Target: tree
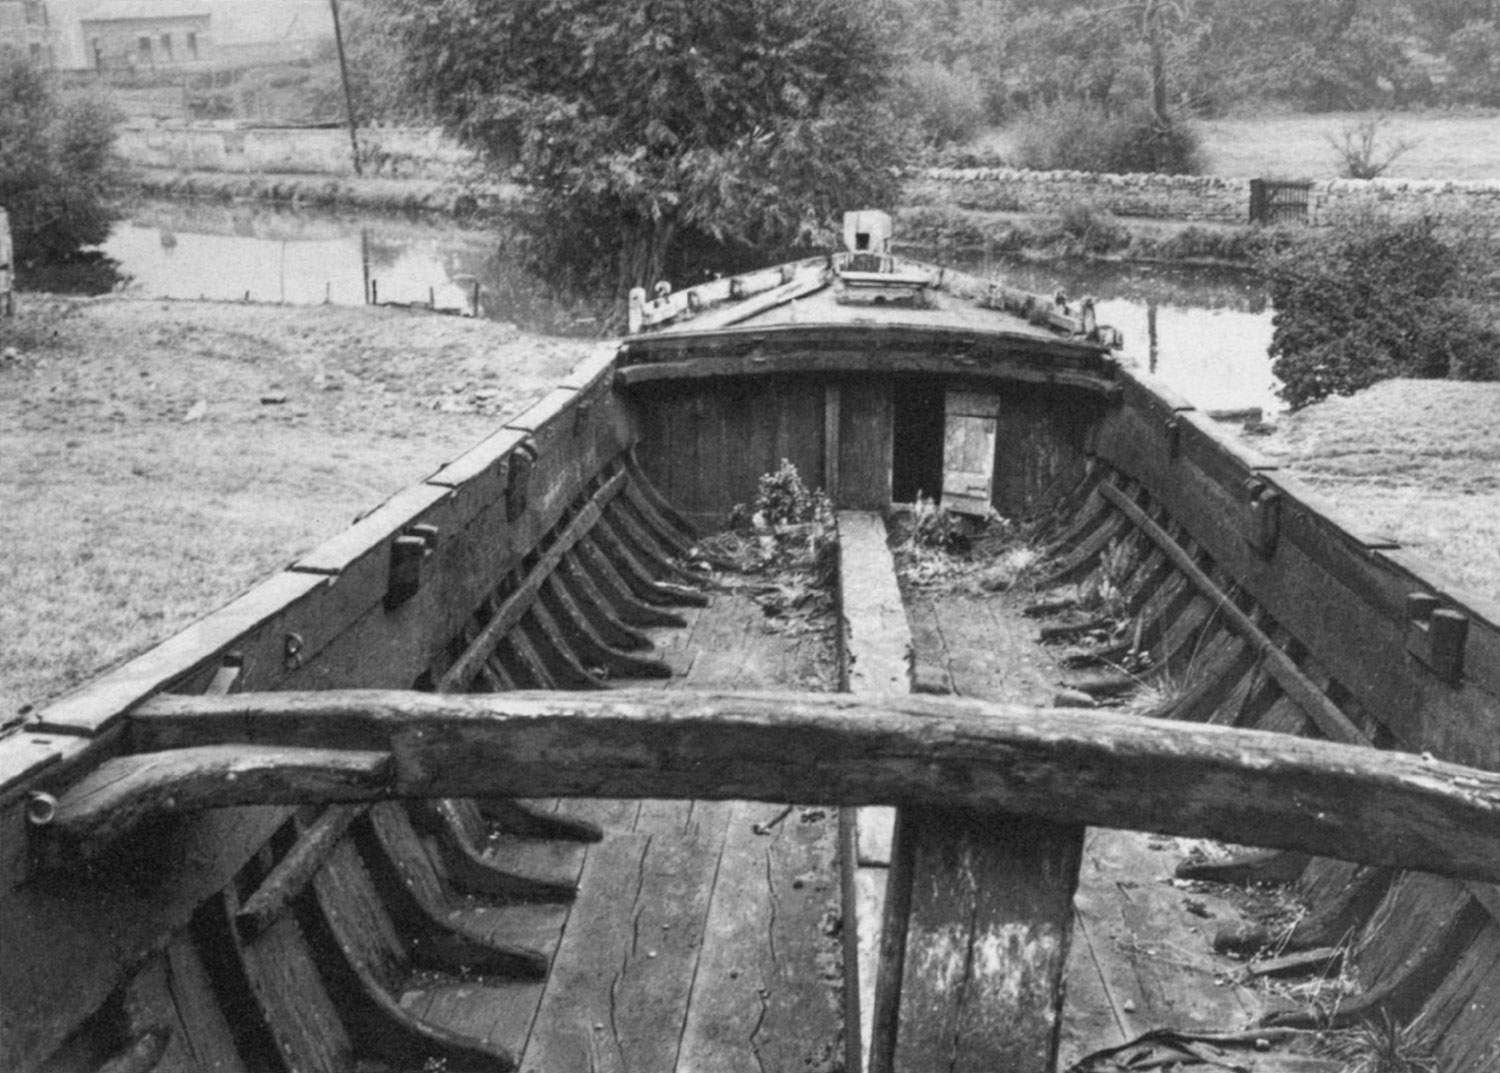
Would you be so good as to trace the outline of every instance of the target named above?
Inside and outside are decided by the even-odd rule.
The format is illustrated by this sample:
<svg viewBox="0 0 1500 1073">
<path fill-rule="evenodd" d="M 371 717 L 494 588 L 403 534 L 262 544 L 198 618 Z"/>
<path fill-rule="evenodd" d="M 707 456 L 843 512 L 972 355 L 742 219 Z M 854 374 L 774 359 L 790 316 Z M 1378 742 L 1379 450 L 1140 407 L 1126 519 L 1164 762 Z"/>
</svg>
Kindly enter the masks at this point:
<svg viewBox="0 0 1500 1073">
<path fill-rule="evenodd" d="M 1447 87 L 1451 96 L 1459 101 L 1489 106 L 1500 104 L 1500 24 L 1492 20 L 1474 20 L 1455 31 L 1446 39 L 1447 55 L 1451 68 L 1451 77 Z"/>
<path fill-rule="evenodd" d="M 883 5 L 855 0 L 387 0 L 413 85 L 447 129 L 498 165 L 512 160 L 534 191 L 545 228 L 537 233 L 545 249 L 612 265 L 616 288 L 650 284 L 661 277 L 671 256 L 694 236 L 768 249 L 806 237 L 850 207 L 890 205 L 895 197 L 899 141 L 884 99 L 892 59 Z"/>
<path fill-rule="evenodd" d="M 1395 102 L 1420 79 L 1407 53 L 1411 35 L 1409 8 L 1396 0 L 1213 0 L 1206 14 L 1213 28 L 1219 77 L 1230 97 L 1274 97 L 1314 111 L 1358 109 Z"/>
<path fill-rule="evenodd" d="M 88 97 L 64 102 L 54 93 L 48 75 L 9 50 L 0 48 L 0 202 L 9 212 L 17 265 L 69 259 L 83 246 L 103 243 L 117 215 L 111 202 L 118 176 L 111 154 L 116 116 L 108 107 Z"/>
</svg>

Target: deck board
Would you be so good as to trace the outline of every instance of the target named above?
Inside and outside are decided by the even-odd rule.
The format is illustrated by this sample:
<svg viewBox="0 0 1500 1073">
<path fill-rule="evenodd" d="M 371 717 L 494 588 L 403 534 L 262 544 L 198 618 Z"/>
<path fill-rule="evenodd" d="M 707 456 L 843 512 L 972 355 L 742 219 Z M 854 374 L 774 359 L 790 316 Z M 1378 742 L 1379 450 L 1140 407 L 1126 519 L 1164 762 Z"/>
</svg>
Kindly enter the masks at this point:
<svg viewBox="0 0 1500 1073">
<path fill-rule="evenodd" d="M 842 968 L 836 934 L 838 899 L 835 810 L 792 809 L 765 834 L 755 830 L 782 815 L 782 806 L 740 802 L 568 800 L 537 803 L 602 826 L 603 842 L 571 846 L 517 839 L 499 840 L 494 855 L 509 867 L 544 866 L 548 875 L 576 859 L 580 886 L 572 904 L 515 906 L 473 904 L 459 913 L 465 928 L 497 940 L 524 943 L 553 955 L 552 972 L 544 983 L 453 982 L 406 998 L 406 1005 L 437 1022 L 518 1052 L 522 1071 L 582 1070 L 659 1071 L 683 1069 L 837 1068 L 840 1053 Z M 766 617 L 740 578 L 736 586 L 715 592 L 707 609 L 684 609 L 685 627 L 648 630 L 656 651 L 676 672 L 661 688 L 833 688 L 830 638 Z"/>
<path fill-rule="evenodd" d="M 1086 839 L 1077 897 L 1074 938 L 1066 974 L 1067 990 L 1059 1066 L 1065 1069 L 1085 1054 L 1124 1043 L 1156 1027 L 1209 1032 L 1234 1030 L 1252 1023 L 1263 1011 L 1256 991 L 1229 982 L 1244 964 L 1212 952 L 1211 938 L 1219 923 L 1236 918 L 1233 905 L 1209 893 L 1183 891 L 1170 883 L 1174 867 L 1184 854 L 1183 841 L 1138 833 L 1091 828 Z M 1200 917 L 1185 910 L 1189 900 L 1208 916 Z"/>
<path fill-rule="evenodd" d="M 759 1073 L 763 1070 L 797 1070 L 826 1073 L 842 1068 L 842 962 L 838 932 L 840 897 L 837 870 L 831 866 L 837 851 L 837 811 L 795 808 L 783 815 L 782 807 L 752 802 L 735 802 L 721 859 L 688 1018 L 684 1027 L 679 1068 L 700 1073 Z M 783 817 L 764 834 L 756 834 L 774 821 Z"/>
<path fill-rule="evenodd" d="M 1218 922 L 1234 912 L 1232 906 L 1209 896 L 1192 895 L 1218 919 L 1203 919 L 1184 911 L 1185 893 L 1170 884 L 1172 869 L 1184 850 L 1176 841 L 1137 833 L 1089 829 L 1075 903 L 1075 921 L 1066 972 L 1067 992 L 1062 1025 L 1060 1068 L 1097 1049 L 1119 1044 L 1155 1026 L 1219 1030 L 1244 1024 L 1261 1010 L 1252 990 L 1215 984 L 1216 977 L 1225 977 L 1240 964 L 1212 953 L 1209 941 Z M 956 694 L 994 701 L 1047 704 L 1061 676 L 1046 650 L 1035 643 L 1036 623 L 1024 617 L 1005 593 L 981 597 L 963 594 L 908 593 L 918 664 L 942 669 Z"/>
<path fill-rule="evenodd" d="M 590 849 L 578 895 L 564 931 L 521 1068 L 542 1073 L 553 1070 L 664 1070 L 674 1068 L 679 1044 L 730 809 L 726 803 L 647 802 L 635 832 L 616 834 Z"/>
<path fill-rule="evenodd" d="M 1065 963 L 1072 930 L 1072 908 L 1082 829 L 1021 816 L 974 826 L 939 810 L 911 810 L 898 827 L 896 870 L 914 876 L 906 958 L 900 989 L 899 1026 L 892 1046 L 879 1042 L 883 1022 L 877 1022 L 876 1059 L 895 1070 L 1049 1068 L 1056 1047 L 1058 1010 L 1054 992 Z M 912 626 L 914 667 L 925 681 L 942 681 L 954 694 L 1004 702 L 1045 706 L 1056 691 L 1057 670 L 1049 654 L 1036 644 L 1036 624 L 1000 598 L 908 591 L 907 604 Z"/>
</svg>

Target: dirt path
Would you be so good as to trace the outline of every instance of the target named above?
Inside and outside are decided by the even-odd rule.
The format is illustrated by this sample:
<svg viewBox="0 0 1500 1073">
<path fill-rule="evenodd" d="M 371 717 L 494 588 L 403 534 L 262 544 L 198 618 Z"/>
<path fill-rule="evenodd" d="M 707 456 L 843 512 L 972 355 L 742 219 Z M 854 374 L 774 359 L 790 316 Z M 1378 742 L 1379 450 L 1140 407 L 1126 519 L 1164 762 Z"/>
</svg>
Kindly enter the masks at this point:
<svg viewBox="0 0 1500 1073">
<path fill-rule="evenodd" d="M 1365 531 L 1393 536 L 1405 547 L 1423 557 L 1459 585 L 1493 600 L 1500 600 L 1500 384 L 1393 379 L 1353 396 L 1332 398 L 1282 419 L 1274 435 L 1249 438 L 1251 445 L 1271 455 L 1333 501 L 1349 521 Z"/>
<path fill-rule="evenodd" d="M 304 308 L 119 299 L 77 300 L 22 294 L 17 319 L 0 327 L 0 423 L 0 533 L 8 562 L 0 582 L 0 725 L 22 706 L 53 696 L 181 628 L 348 524 L 352 519 L 493 431 L 498 415 L 515 412 L 540 395 L 588 351 L 589 342 L 527 335 L 507 325 L 383 309 Z"/>
</svg>

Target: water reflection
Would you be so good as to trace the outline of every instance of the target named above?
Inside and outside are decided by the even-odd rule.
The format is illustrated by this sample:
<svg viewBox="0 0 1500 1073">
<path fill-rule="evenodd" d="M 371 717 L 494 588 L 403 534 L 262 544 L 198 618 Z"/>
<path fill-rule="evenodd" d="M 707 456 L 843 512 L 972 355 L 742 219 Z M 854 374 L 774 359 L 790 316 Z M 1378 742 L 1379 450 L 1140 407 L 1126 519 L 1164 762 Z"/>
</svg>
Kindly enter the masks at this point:
<svg viewBox="0 0 1500 1073">
<path fill-rule="evenodd" d="M 576 335 L 594 332 L 600 309 L 583 302 L 558 296 L 524 270 L 506 235 L 418 220 L 280 208 L 262 205 L 147 202 L 136 207 L 129 220 L 118 225 L 102 248 L 131 279 L 131 292 L 151 297 L 284 303 L 360 305 L 371 299 L 384 304 L 419 305 L 516 323 L 529 330 Z"/>
<path fill-rule="evenodd" d="M 1258 407 L 1268 414 L 1282 410 L 1268 352 L 1273 330 L 1272 315 L 1263 286 L 1248 272 L 1225 268 L 1087 263 L 1036 263 L 996 258 L 978 258 L 953 264 L 964 271 L 1003 277 L 1016 286 L 1050 295 L 1060 290 L 1072 297 L 1096 296 L 1099 320 L 1124 332 L 1126 355 L 1157 375 L 1196 406 L 1206 410 L 1237 410 Z"/>
<path fill-rule="evenodd" d="M 436 306 L 511 322 L 533 331 L 586 336 L 598 331 L 603 306 L 559 297 L 526 271 L 512 235 L 415 220 L 247 204 L 145 202 L 116 230 L 102 249 L 132 278 L 134 291 L 148 296 L 310 304 L 360 305 L 371 295 L 381 302 Z M 1247 273 L 1221 269 L 1082 263 L 1037 264 L 978 256 L 947 262 L 967 272 L 1004 277 L 1014 285 L 1041 292 L 1097 297 L 1100 319 L 1125 333 L 1126 354 L 1201 408 L 1231 410 L 1259 407 L 1269 413 L 1280 409 L 1267 351 L 1273 327 L 1264 292 Z"/>
</svg>

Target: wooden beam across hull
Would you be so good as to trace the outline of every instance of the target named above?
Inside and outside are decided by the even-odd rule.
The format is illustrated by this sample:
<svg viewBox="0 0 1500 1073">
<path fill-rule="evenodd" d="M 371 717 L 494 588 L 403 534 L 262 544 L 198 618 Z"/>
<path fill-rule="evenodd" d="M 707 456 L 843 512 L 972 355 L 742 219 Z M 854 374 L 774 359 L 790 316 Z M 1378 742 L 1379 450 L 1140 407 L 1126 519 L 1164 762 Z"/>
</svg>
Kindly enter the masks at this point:
<svg viewBox="0 0 1500 1073">
<path fill-rule="evenodd" d="M 135 752 L 106 762 L 62 796 L 46 833 L 103 845 L 149 815 L 176 808 L 249 803 L 242 780 L 225 778 L 222 763 L 200 767 L 193 758 L 230 746 L 290 750 L 295 759 L 357 752 L 363 765 L 380 753 L 390 756 L 388 779 L 259 779 L 267 803 L 405 797 L 632 797 L 769 800 L 838 805 L 915 804 L 1040 816 L 1059 821 L 1227 840 L 1493 882 L 1500 881 L 1500 775 L 1401 753 L 1268 733 L 1083 710 L 1029 708 L 923 696 L 862 697 L 774 693 L 542 692 L 446 696 L 415 692 L 353 691 L 154 697 L 130 716 Z"/>
</svg>

